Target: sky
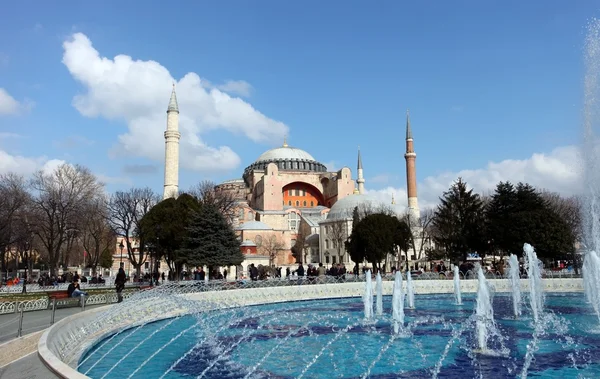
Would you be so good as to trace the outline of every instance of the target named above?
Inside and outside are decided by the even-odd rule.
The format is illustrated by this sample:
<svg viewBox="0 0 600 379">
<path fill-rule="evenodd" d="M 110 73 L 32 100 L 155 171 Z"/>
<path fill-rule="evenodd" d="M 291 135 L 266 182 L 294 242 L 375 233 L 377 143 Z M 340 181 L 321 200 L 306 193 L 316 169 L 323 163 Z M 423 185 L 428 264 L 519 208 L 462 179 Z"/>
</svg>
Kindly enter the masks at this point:
<svg viewBox="0 0 600 379">
<path fill-rule="evenodd" d="M 0 173 L 15 172 L 25 175 L 66 162 L 88 166 L 106 185 L 109 192 L 147 185 L 162 194 L 166 111 L 173 82 L 176 86 L 180 110 L 181 153 L 180 189 L 185 190 L 201 180 L 221 181 L 236 178 L 264 151 L 282 145 L 285 135 L 289 144 L 305 150 L 333 171 L 348 165 L 355 173 L 357 149 L 360 145 L 368 191 L 382 200 L 406 204 L 406 175 L 404 158 L 406 111 L 410 111 L 417 161 L 418 188 L 421 207 L 432 206 L 459 175 L 479 193 L 490 193 L 499 180 L 521 181 L 569 196 L 581 190 L 579 154 L 582 132 L 585 27 L 593 17 L 600 17 L 600 4 L 596 1 L 577 1 L 577 5 L 557 0 L 540 2 L 504 1 L 326 1 L 307 0 L 302 2 L 222 0 L 217 2 L 101 1 L 24 1 L 4 3 L 0 33 Z"/>
</svg>

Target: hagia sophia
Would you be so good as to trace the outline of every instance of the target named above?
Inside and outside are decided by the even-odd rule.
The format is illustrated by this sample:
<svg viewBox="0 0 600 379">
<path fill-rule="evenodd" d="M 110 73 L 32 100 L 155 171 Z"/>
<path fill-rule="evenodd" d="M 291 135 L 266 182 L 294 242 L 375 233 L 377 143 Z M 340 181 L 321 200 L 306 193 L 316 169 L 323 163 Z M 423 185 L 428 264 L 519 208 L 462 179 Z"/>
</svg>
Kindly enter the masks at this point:
<svg viewBox="0 0 600 379">
<path fill-rule="evenodd" d="M 299 259 L 304 263 L 322 263 L 327 266 L 340 263 L 350 267 L 354 265 L 343 246 L 351 232 L 353 211 L 358 206 L 373 209 L 385 206 L 400 216 L 408 211 L 412 220 L 419 220 L 420 214 L 417 197 L 415 154 L 410 119 L 407 112 L 406 127 L 406 151 L 405 155 L 407 176 L 408 210 L 395 204 L 383 204 L 366 193 L 362 160 L 359 148 L 355 179 L 350 168 L 344 167 L 337 171 L 328 171 L 326 166 L 304 150 L 288 145 L 284 138 L 283 146 L 266 151 L 244 169 L 241 178 L 226 181 L 216 186 L 215 190 L 232 196 L 237 203 L 236 216 L 232 221 L 234 228 L 240 237 L 242 250 L 246 258 L 242 265 L 244 273 L 250 264 L 274 265 L 278 267 L 296 266 Z M 165 133 L 165 169 L 164 198 L 177 196 L 178 189 L 179 152 L 178 105 L 174 87 L 167 111 L 167 129 Z M 293 257 L 292 248 L 297 244 L 296 249 L 301 251 L 302 257 Z M 401 262 L 389 262 L 394 266 Z"/>
</svg>

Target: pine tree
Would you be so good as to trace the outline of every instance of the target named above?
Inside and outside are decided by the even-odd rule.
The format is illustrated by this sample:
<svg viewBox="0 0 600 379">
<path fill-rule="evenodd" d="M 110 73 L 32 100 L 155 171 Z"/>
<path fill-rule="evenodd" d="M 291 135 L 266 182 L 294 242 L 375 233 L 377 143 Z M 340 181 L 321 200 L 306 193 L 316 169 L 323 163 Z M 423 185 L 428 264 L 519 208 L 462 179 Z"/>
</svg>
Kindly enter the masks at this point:
<svg viewBox="0 0 600 379">
<path fill-rule="evenodd" d="M 516 237 L 514 221 L 519 210 L 518 206 L 516 188 L 509 182 L 499 182 L 496 187 L 495 192 L 492 197 L 486 208 L 486 228 L 492 248 L 506 252 L 510 252 L 513 247 Z"/>
<path fill-rule="evenodd" d="M 227 266 L 238 265 L 243 262 L 244 257 L 240 249 L 240 242 L 231 226 L 215 206 L 209 205 L 202 205 L 200 209 L 194 216 L 191 223 L 187 229 L 188 233 L 186 244 L 185 253 L 188 263 L 192 266 L 201 266 L 205 265 L 211 268 L 217 266 Z"/>
<path fill-rule="evenodd" d="M 466 260 L 467 253 L 477 251 L 482 253 L 486 246 L 484 231 L 483 203 L 479 195 L 473 193 L 473 190 L 468 190 L 466 183 L 460 177 L 440 199 L 441 204 L 437 208 L 435 212 L 433 223 L 437 231 L 435 238 L 437 244 L 441 245 L 446 251 L 449 257 L 454 260 Z"/>
</svg>

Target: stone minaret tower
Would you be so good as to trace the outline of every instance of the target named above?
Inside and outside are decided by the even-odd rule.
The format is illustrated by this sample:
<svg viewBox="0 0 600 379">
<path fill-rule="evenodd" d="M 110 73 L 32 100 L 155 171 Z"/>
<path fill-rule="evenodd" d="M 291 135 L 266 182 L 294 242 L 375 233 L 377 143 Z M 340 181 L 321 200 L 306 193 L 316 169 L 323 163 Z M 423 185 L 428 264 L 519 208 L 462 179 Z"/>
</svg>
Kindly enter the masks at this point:
<svg viewBox="0 0 600 379">
<path fill-rule="evenodd" d="M 407 186 L 408 202 L 408 208 L 412 219 L 416 222 L 420 217 L 420 212 L 418 204 L 417 194 L 416 171 L 416 154 L 414 150 L 412 131 L 411 129 L 409 112 L 407 110 L 406 129 L 406 152 L 404 156 L 406 161 Z"/>
<path fill-rule="evenodd" d="M 174 84 L 167 111 L 167 129 L 164 133 L 165 143 L 165 165 L 164 188 L 163 200 L 171 197 L 176 198 L 178 194 L 179 153 L 179 146 L 180 134 L 178 130 L 179 118 L 179 112 L 175 89 L 175 85 Z"/>
<path fill-rule="evenodd" d="M 357 174 L 357 179 L 356 181 L 358 185 L 358 193 L 360 194 L 364 194 L 365 190 L 364 184 L 365 182 L 363 175 L 363 169 L 361 156 L 360 151 L 360 146 L 358 149 L 358 153 Z"/>
</svg>

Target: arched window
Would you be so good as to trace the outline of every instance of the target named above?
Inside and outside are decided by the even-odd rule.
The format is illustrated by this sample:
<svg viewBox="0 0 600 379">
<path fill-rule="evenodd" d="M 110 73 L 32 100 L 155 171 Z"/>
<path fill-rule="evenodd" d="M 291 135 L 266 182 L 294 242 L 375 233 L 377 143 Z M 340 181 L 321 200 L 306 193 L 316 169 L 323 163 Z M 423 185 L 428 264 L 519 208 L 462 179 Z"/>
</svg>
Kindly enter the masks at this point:
<svg viewBox="0 0 600 379">
<path fill-rule="evenodd" d="M 303 204 L 304 207 L 308 206 L 307 205 L 307 201 L 304 201 Z"/>
<path fill-rule="evenodd" d="M 292 205 L 292 201 L 290 201 L 292 200 L 288 201 L 288 205 L 291 206 Z"/>
<path fill-rule="evenodd" d="M 311 201 L 310 204 L 311 207 L 315 206 L 314 205 L 314 201 Z"/>
<path fill-rule="evenodd" d="M 288 219 L 289 229 L 295 231 L 297 231 L 299 229 L 300 223 L 300 217 L 297 213 L 293 212 L 292 212 L 288 214 Z"/>
<path fill-rule="evenodd" d="M 295 202 L 296 207 L 298 207 L 300 203 L 298 200 Z"/>
</svg>

